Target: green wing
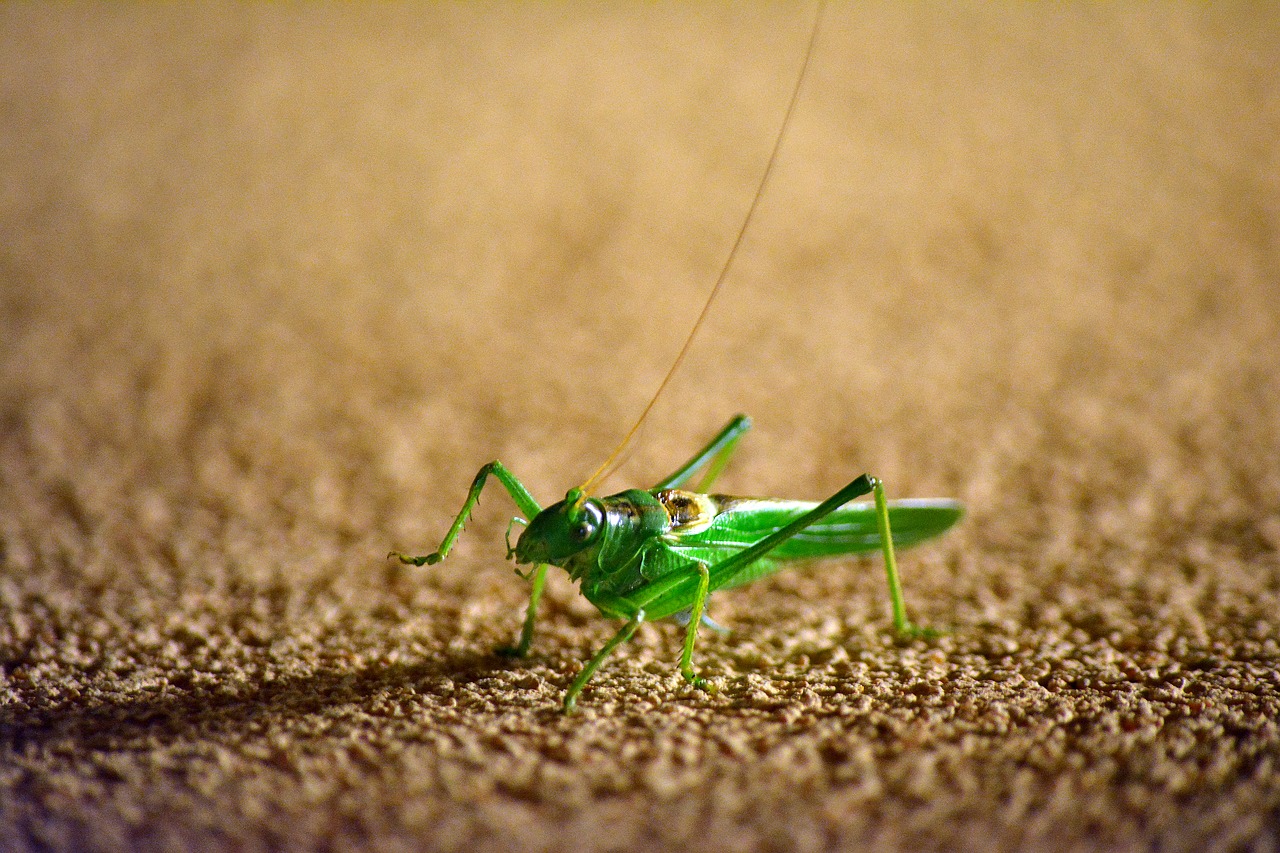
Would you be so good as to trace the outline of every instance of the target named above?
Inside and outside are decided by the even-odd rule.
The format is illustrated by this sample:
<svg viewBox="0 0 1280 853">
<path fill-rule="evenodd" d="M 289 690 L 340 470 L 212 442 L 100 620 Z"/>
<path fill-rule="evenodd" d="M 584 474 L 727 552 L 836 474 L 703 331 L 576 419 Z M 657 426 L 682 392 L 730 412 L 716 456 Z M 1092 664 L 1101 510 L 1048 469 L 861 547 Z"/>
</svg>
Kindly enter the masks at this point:
<svg viewBox="0 0 1280 853">
<path fill-rule="evenodd" d="M 703 560 L 711 569 L 710 589 L 728 588 L 744 584 L 776 571 L 786 561 L 836 556 L 880 549 L 881 541 L 876 524 L 874 506 L 871 502 L 856 502 L 845 505 L 781 543 L 760 560 L 728 577 L 717 576 L 716 565 L 738 551 L 775 532 L 817 506 L 815 502 L 712 496 L 720 505 L 720 510 L 710 527 L 697 533 L 682 535 L 669 545 L 671 550 L 691 560 Z M 890 525 L 895 546 L 907 547 L 943 533 L 961 517 L 963 510 L 959 502 L 949 499 L 907 499 L 889 502 Z"/>
<path fill-rule="evenodd" d="M 625 619 L 642 607 L 650 619 L 659 619 L 689 609 L 698 580 L 691 563 L 702 561 L 711 571 L 709 587 L 712 591 L 746 584 L 780 569 L 786 561 L 843 555 L 879 549 L 880 541 L 872 502 L 848 503 L 780 544 L 764 557 L 737 571 L 716 570 L 718 565 L 818 506 L 815 502 L 720 496 L 710 496 L 720 508 L 709 526 L 694 532 L 671 531 L 644 554 L 643 579 L 633 591 L 620 594 L 587 593 L 589 600 L 608 615 Z M 962 505 L 951 499 L 910 499 L 889 502 L 890 522 L 895 545 L 905 547 L 943 533 L 962 516 Z"/>
</svg>

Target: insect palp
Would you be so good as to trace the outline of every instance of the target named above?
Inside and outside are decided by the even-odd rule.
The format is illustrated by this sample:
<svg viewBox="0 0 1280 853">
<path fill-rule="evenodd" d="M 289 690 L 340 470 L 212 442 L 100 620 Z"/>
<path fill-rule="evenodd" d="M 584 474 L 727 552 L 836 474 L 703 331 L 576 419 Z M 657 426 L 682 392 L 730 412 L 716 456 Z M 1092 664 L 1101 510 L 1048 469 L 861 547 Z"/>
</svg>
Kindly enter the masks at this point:
<svg viewBox="0 0 1280 853">
<path fill-rule="evenodd" d="M 529 522 L 525 519 L 519 516 L 513 516 L 510 520 L 505 533 L 505 541 L 507 550 L 506 559 L 511 561 L 515 556 L 515 547 L 512 545 L 510 537 L 512 529 L 518 524 L 527 528 Z"/>
</svg>

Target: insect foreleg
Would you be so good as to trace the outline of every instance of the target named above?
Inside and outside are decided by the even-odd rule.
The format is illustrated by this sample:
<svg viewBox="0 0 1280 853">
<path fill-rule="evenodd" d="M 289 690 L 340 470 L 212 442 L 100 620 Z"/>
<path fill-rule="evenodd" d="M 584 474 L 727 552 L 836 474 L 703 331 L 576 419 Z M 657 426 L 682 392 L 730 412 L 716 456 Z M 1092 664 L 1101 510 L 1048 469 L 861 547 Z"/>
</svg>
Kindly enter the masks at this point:
<svg viewBox="0 0 1280 853">
<path fill-rule="evenodd" d="M 578 696 L 588 681 L 603 662 L 617 647 L 631 638 L 645 617 L 645 612 L 641 609 L 636 611 L 629 621 L 591 658 L 571 684 L 565 694 L 563 707 L 566 714 L 573 711 Z"/>
<path fill-rule="evenodd" d="M 405 564 L 419 566 L 438 563 L 446 557 L 462 530 L 476 504 L 489 475 L 495 476 L 506 490 L 522 513 L 531 519 L 540 512 L 541 507 L 519 480 L 496 459 L 481 468 L 475 477 L 463 506 L 436 552 L 423 556 L 410 556 L 397 552 L 392 552 L 387 556 L 396 558 Z"/>
<path fill-rule="evenodd" d="M 674 472 L 661 480 L 652 488 L 656 489 L 679 488 L 685 485 L 701 468 L 706 467 L 706 472 L 695 491 L 705 492 L 724 469 L 739 440 L 750 428 L 752 424 L 749 417 L 740 414 L 731 419 L 725 427 L 712 441 Z"/>
<path fill-rule="evenodd" d="M 694 686 L 711 692 L 712 688 L 706 679 L 696 674 L 692 666 L 692 656 L 698 628 L 703 618 L 706 599 L 708 594 L 710 575 L 705 563 L 697 562 L 696 567 L 699 577 L 694 599 L 690 609 L 690 616 L 686 631 L 680 666 L 683 677 Z"/>
<path fill-rule="evenodd" d="M 446 557 L 470 516 L 490 475 L 495 476 L 527 519 L 532 519 L 541 511 L 541 507 L 519 480 L 498 461 L 494 460 L 481 468 L 474 479 L 462 508 L 436 551 L 426 556 L 409 556 L 396 551 L 388 555 L 406 564 L 418 566 L 438 563 Z M 516 646 L 499 648 L 500 653 L 521 657 L 526 654 L 531 644 L 538 605 L 545 583 L 547 564 L 539 564 L 528 576 L 532 589 L 524 623 Z M 510 531 L 518 519 L 513 519 L 507 530 L 508 557 L 514 552 L 510 542 Z"/>
<path fill-rule="evenodd" d="M 519 640 L 515 646 L 498 648 L 498 653 L 513 657 L 525 657 L 530 647 L 534 631 L 538 604 L 544 588 L 548 567 L 546 563 L 537 565 L 530 574 L 529 579 L 531 583 L 531 594 Z"/>
</svg>

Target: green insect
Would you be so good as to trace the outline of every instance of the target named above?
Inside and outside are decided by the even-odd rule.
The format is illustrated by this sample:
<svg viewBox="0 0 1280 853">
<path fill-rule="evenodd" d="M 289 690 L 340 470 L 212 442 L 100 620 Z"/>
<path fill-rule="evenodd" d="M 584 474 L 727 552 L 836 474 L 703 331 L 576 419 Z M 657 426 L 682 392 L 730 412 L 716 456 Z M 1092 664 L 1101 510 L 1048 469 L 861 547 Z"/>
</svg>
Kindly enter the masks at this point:
<svg viewBox="0 0 1280 853">
<path fill-rule="evenodd" d="M 627 620 L 620 630 L 589 660 L 565 692 L 564 711 L 571 712 L 583 688 L 607 657 L 647 620 L 674 617 L 686 625 L 680 672 L 694 686 L 709 690 L 713 687 L 693 670 L 692 657 L 699 624 L 712 624 L 705 611 L 710 593 L 748 583 L 781 569 L 787 562 L 881 549 L 884 555 L 895 629 L 906 636 L 922 633 L 907 617 L 893 550 L 941 534 L 959 520 L 963 507 L 951 499 L 922 499 L 887 502 L 880 481 L 864 473 L 822 503 L 766 498 L 747 498 L 703 493 L 723 470 L 740 437 L 752 426 L 749 417 L 738 415 L 694 457 L 649 490 L 632 489 L 602 498 L 589 497 L 581 487 L 570 489 L 564 500 L 542 509 L 524 485 L 497 460 L 485 465 L 476 475 L 466 501 L 436 552 L 415 558 L 395 551 L 390 556 L 411 565 L 436 564 L 446 557 L 465 525 L 490 475 L 496 477 L 529 521 L 513 547 L 508 527 L 508 558 L 533 567 L 524 577 L 531 582 L 532 591 L 519 641 L 509 652 L 522 657 L 531 645 L 538 606 L 549 564 L 565 568 L 584 596 L 607 617 Z M 681 489 L 705 468 L 698 492 Z M 873 502 L 849 502 L 871 492 Z"/>
<path fill-rule="evenodd" d="M 643 412 L 615 450 L 583 485 L 569 490 L 564 499 L 543 510 L 524 485 L 497 460 L 479 470 L 463 506 L 435 553 L 415 558 L 393 551 L 389 556 L 416 566 L 441 562 L 454 545 L 491 475 L 497 478 L 525 517 L 513 519 L 507 535 L 508 558 L 534 568 L 522 575 L 533 587 L 519 641 L 509 652 L 520 657 L 528 652 L 549 564 L 565 568 L 584 596 L 606 616 L 627 622 L 587 663 L 565 691 L 564 710 L 570 712 L 591 676 L 617 647 L 628 640 L 643 621 L 672 617 L 686 626 L 679 671 L 694 686 L 709 690 L 713 687 L 693 670 L 692 655 L 700 623 L 716 627 L 706 614 L 707 597 L 714 591 L 739 586 L 777 571 L 788 562 L 881 549 L 884 554 L 895 628 L 906 636 L 926 633 L 908 622 L 893 547 L 910 545 L 944 532 L 960 518 L 962 506 L 949 498 L 886 502 L 881 482 L 865 473 L 821 503 L 765 498 L 746 498 L 704 493 L 724 469 L 739 439 L 751 427 L 749 418 L 738 415 L 700 452 L 649 490 L 632 489 L 602 498 L 590 497 L 590 489 L 628 445 L 681 364 L 726 279 L 771 174 L 806 75 L 823 14 L 820 0 L 808 47 L 780 131 L 753 200 L 717 280 L 679 354 Z M 513 547 L 509 539 L 515 523 L 528 524 Z M 681 489 L 702 471 L 696 492 Z M 873 502 L 850 503 L 870 492 Z"/>
</svg>

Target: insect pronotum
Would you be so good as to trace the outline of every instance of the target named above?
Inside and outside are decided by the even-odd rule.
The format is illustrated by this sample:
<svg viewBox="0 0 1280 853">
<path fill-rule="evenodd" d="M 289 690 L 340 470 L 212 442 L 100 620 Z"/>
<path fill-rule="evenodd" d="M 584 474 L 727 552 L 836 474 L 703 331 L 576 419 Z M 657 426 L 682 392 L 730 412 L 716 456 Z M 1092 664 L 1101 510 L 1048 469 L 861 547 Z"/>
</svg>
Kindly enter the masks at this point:
<svg viewBox="0 0 1280 853">
<path fill-rule="evenodd" d="M 707 494 L 751 423 L 745 415 L 735 416 L 700 452 L 648 489 L 631 489 L 604 497 L 592 497 L 589 489 L 623 453 L 681 363 L 726 278 L 774 166 L 809 65 L 823 13 L 820 3 L 803 63 L 777 139 L 754 198 L 718 278 L 688 338 L 653 397 L 619 445 L 583 485 L 569 489 L 564 499 L 543 509 L 520 480 L 497 459 L 483 466 L 475 476 L 464 504 L 435 552 L 421 557 L 392 552 L 388 556 L 415 566 L 438 563 L 450 553 L 490 476 L 497 479 L 523 515 L 511 521 L 526 525 L 513 547 L 508 527 L 507 558 L 533 568 L 520 575 L 532 585 L 524 622 L 516 646 L 500 650 L 517 657 L 527 654 L 532 641 L 539 602 L 550 565 L 564 568 L 586 598 L 606 617 L 625 620 L 619 631 L 585 664 L 564 693 L 563 710 L 572 711 L 587 682 L 615 649 L 631 638 L 642 622 L 671 617 L 686 626 L 679 671 L 693 686 L 710 691 L 715 687 L 694 671 L 692 658 L 699 625 L 713 625 L 706 612 L 707 599 L 713 591 L 739 586 L 773 573 L 790 561 L 836 556 L 879 549 L 883 553 L 895 629 L 906 636 L 925 632 L 908 621 L 894 550 L 942 534 L 962 516 L 962 505 L 951 499 L 886 500 L 882 482 L 864 473 L 822 502 Z M 701 471 L 701 478 L 692 491 L 684 489 Z M 871 502 L 852 502 L 870 493 Z"/>
</svg>

